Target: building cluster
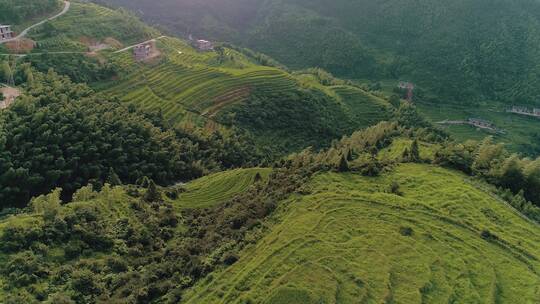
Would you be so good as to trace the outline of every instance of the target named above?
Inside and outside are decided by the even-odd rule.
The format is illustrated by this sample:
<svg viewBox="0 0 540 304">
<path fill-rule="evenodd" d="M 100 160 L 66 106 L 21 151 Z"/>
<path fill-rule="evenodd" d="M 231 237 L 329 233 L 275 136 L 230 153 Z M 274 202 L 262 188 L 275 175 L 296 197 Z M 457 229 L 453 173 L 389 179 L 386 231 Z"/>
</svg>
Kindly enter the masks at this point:
<svg viewBox="0 0 540 304">
<path fill-rule="evenodd" d="M 415 86 L 414 84 L 409 82 L 404 82 L 402 81 L 398 83 L 398 88 L 401 89 L 407 90 L 407 97 L 406 97 L 409 102 L 412 102 L 413 100 L 413 92 L 415 88 Z"/>
<path fill-rule="evenodd" d="M 199 49 L 201 51 L 210 51 L 214 49 L 212 42 L 205 40 L 196 40 L 195 44 L 198 50 Z"/>
<path fill-rule="evenodd" d="M 0 41 L 3 40 L 8 40 L 13 38 L 13 33 L 10 25 L 1 25 L 0 23 Z"/>
<path fill-rule="evenodd" d="M 134 52 L 134 56 L 136 61 L 142 61 L 146 59 L 151 55 L 153 47 L 151 43 L 144 43 L 142 44 L 137 45 L 133 48 Z"/>
<path fill-rule="evenodd" d="M 402 81 L 398 83 L 398 88 L 403 89 L 414 89 L 414 84 L 409 82 L 404 82 Z"/>
<path fill-rule="evenodd" d="M 214 50 L 214 46 L 212 42 L 207 40 L 199 39 L 194 39 L 192 35 L 190 33 L 189 38 L 189 40 L 194 48 L 198 49 L 200 51 L 210 51 Z"/>
<path fill-rule="evenodd" d="M 531 108 L 520 106 L 513 106 L 508 112 L 524 115 L 539 117 L 540 117 L 540 108 Z"/>
<path fill-rule="evenodd" d="M 493 123 L 492 123 L 488 121 L 476 118 L 470 118 L 467 120 L 468 124 L 481 128 L 490 129 L 496 129 L 496 128 Z"/>
</svg>

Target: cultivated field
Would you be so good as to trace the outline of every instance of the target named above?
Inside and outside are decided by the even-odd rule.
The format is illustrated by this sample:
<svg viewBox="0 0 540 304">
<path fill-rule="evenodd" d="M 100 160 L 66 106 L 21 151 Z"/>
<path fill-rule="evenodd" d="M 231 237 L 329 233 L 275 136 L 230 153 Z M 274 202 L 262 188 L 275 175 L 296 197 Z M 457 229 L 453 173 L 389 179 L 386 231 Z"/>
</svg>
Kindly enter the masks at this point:
<svg viewBox="0 0 540 304">
<path fill-rule="evenodd" d="M 250 169 L 239 169 L 217 173 L 192 181 L 186 185 L 186 192 L 180 194 L 180 197 L 173 203 L 180 208 L 204 208 L 211 207 L 224 202 L 243 192 L 255 183 L 255 176 L 259 173 L 263 181 L 267 179 L 271 169 L 263 168 L 252 168 Z"/>
<path fill-rule="evenodd" d="M 236 264 L 210 277 L 187 296 L 187 303 L 463 303 L 537 303 L 540 296 L 540 227 L 525 220 L 491 195 L 475 188 L 463 174 L 428 165 L 401 164 L 392 172 L 376 178 L 361 177 L 355 174 L 326 173 L 317 176 L 312 183 L 311 194 L 292 198 L 277 215 L 281 221 L 256 245 L 245 250 Z M 389 185 L 394 181 L 399 183 L 402 196 L 388 193 Z"/>
</svg>

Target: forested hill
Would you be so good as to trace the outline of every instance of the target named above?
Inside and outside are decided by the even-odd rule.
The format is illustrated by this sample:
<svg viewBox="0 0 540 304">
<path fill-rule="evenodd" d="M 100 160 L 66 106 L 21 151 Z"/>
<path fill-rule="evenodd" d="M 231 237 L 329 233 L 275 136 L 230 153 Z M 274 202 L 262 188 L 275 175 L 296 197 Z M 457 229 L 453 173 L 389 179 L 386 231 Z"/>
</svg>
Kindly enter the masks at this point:
<svg viewBox="0 0 540 304">
<path fill-rule="evenodd" d="M 125 6 L 143 13 L 143 18 L 162 25 L 179 34 L 190 33 L 216 39 L 231 40 L 267 54 L 294 68 L 318 65 L 338 75 L 355 78 L 406 79 L 416 82 L 431 90 L 434 95 L 452 101 L 466 102 L 497 99 L 509 103 L 537 103 L 540 90 L 535 84 L 540 73 L 540 3 L 530 0 L 476 1 L 408 0 L 373 1 L 369 0 L 271 0 L 229 0 L 223 1 L 163 0 L 158 5 L 152 0 L 104 0 L 110 3 Z"/>
<path fill-rule="evenodd" d="M 31 18 L 49 13 L 61 7 L 59 0 L 0 0 L 0 24 L 19 24 Z"/>
</svg>

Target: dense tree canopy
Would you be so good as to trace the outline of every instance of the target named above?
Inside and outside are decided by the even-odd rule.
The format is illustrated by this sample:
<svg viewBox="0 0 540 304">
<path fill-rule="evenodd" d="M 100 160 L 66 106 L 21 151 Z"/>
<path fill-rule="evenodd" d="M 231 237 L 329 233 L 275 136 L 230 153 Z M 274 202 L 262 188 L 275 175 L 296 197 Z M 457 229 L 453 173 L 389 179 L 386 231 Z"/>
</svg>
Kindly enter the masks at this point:
<svg viewBox="0 0 540 304">
<path fill-rule="evenodd" d="M 60 1 L 56 0 L 0 0 L 0 19 L 2 22 L 2 24 L 18 24 L 24 21 L 29 18 L 39 15 L 51 12 L 60 7 Z"/>
<path fill-rule="evenodd" d="M 134 183 L 145 175 L 159 184 L 167 184 L 200 176 L 209 170 L 239 166 L 255 161 L 255 149 L 250 148 L 250 143 L 235 135 L 226 137 L 216 134 L 207 138 L 184 131 L 167 129 L 159 115 L 143 114 L 114 100 L 99 96 L 86 86 L 72 83 L 66 78 L 49 71 L 48 75 L 36 73 L 33 83 L 28 85 L 27 94 L 0 115 L 0 195 L 1 207 L 24 206 L 30 197 L 48 192 L 55 187 L 64 188 L 63 197 L 68 198 L 74 191 L 90 182 L 98 186 L 108 178 L 112 168 L 123 183 Z"/>
</svg>

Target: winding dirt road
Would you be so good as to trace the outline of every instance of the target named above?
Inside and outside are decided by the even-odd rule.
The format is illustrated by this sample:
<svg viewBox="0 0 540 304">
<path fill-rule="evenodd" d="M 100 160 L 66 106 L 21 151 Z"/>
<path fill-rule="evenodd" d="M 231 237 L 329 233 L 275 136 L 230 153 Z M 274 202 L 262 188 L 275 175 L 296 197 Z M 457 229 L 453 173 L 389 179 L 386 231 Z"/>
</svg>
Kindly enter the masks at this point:
<svg viewBox="0 0 540 304">
<path fill-rule="evenodd" d="M 55 19 L 63 15 L 69 11 L 71 4 L 69 1 L 64 1 L 64 7 L 62 11 L 56 15 L 55 15 L 30 26 L 22 31 L 19 35 L 11 39 L 3 40 L 0 41 L 0 44 L 7 43 L 5 42 L 15 41 L 19 39 L 23 38 L 27 35 L 29 31 L 36 27 L 40 26 L 48 21 Z"/>
</svg>

